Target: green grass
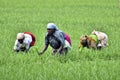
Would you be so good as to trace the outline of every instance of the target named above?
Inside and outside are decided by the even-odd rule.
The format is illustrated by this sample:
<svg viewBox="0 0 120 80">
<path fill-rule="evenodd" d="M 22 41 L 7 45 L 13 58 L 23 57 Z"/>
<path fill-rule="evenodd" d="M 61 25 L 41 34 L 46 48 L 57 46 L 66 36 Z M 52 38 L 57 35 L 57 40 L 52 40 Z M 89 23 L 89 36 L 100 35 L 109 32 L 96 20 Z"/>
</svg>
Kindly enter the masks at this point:
<svg viewBox="0 0 120 80">
<path fill-rule="evenodd" d="M 0 52 L 0 80 L 120 80 L 120 55 L 119 51 L 120 43 L 119 35 L 120 29 L 120 8 L 119 1 L 117 0 L 58 0 L 22 0 L 0 0 L 0 47 L 1 45 Z M 55 55 L 55 56 L 51 55 L 51 50 L 50 46 L 49 48 L 42 56 L 38 56 L 37 52 L 33 48 L 37 47 L 39 51 L 43 48 L 44 44 L 44 38 L 46 31 L 46 26 L 48 22 L 53 22 L 62 30 L 70 35 L 72 40 L 72 50 L 65 56 L 59 56 Z M 84 34 L 89 34 L 95 29 L 107 33 L 109 38 L 109 46 L 106 48 L 100 51 L 89 50 L 85 49 L 81 52 L 78 51 L 79 39 L 80 36 Z M 13 50 L 14 43 L 16 38 L 16 34 L 19 32 L 23 32 L 25 31 L 29 31 L 35 34 L 37 41 L 35 45 L 35 47 L 31 48 L 30 52 L 27 54 L 22 52 L 18 54 L 16 54 Z"/>
</svg>

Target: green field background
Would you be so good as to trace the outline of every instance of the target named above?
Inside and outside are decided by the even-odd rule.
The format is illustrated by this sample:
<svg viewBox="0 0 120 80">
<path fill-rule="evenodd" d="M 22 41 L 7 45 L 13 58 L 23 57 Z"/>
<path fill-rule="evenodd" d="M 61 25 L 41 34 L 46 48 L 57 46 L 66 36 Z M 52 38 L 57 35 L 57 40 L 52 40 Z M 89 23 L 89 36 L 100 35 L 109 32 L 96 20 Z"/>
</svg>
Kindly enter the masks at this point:
<svg viewBox="0 0 120 80">
<path fill-rule="evenodd" d="M 120 1 L 118 0 L 0 0 L 0 80 L 120 80 L 120 32 Z M 47 51 L 42 55 L 38 56 L 36 49 L 39 51 L 43 48 L 44 44 L 44 38 L 46 31 L 46 26 L 48 22 L 52 22 L 55 23 L 58 27 L 60 29 L 69 34 L 71 38 L 72 42 L 72 48 L 70 52 L 66 55 L 59 56 L 55 55 L 55 56 L 51 55 L 51 48 L 49 47 Z M 108 35 L 109 41 L 109 46 L 100 51 L 84 49 L 83 50 L 82 52 L 79 52 L 78 48 L 80 36 L 85 34 L 89 35 L 94 29 L 100 31 L 104 32 Z M 27 31 L 31 32 L 35 35 L 37 40 L 35 45 L 27 54 L 23 52 L 18 53 L 18 54 L 13 51 L 13 48 L 17 33 L 20 32 L 24 32 Z"/>
</svg>

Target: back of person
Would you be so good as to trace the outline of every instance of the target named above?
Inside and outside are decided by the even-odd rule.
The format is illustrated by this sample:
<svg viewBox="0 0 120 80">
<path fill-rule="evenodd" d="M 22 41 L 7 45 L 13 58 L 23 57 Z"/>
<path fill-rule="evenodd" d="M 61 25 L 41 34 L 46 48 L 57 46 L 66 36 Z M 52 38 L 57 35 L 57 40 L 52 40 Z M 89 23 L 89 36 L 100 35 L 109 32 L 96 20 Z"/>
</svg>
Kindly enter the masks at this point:
<svg viewBox="0 0 120 80">
<path fill-rule="evenodd" d="M 27 34 L 31 36 L 32 37 L 32 41 L 30 45 L 30 46 L 34 46 L 36 39 L 34 35 L 30 32 L 24 32 L 24 34 Z"/>
</svg>

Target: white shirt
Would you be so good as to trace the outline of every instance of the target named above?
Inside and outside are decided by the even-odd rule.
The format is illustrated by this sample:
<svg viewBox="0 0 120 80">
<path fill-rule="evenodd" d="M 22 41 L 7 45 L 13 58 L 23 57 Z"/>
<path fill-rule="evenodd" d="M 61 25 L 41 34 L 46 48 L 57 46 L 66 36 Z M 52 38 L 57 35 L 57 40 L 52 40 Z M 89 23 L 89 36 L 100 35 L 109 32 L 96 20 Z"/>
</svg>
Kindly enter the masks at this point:
<svg viewBox="0 0 120 80">
<path fill-rule="evenodd" d="M 20 50 L 21 47 L 25 47 L 27 51 L 30 47 L 30 43 L 32 42 L 32 38 L 31 35 L 27 34 L 24 34 L 25 37 L 22 44 L 18 42 L 20 41 L 16 40 L 14 46 L 14 50 Z"/>
</svg>

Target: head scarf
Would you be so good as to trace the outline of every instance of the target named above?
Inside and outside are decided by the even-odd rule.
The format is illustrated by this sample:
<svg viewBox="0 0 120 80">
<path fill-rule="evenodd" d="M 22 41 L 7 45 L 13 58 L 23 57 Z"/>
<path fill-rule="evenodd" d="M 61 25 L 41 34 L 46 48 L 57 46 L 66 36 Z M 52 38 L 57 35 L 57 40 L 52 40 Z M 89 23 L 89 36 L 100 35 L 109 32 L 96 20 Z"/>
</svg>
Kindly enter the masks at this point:
<svg viewBox="0 0 120 80">
<path fill-rule="evenodd" d="M 48 23 L 47 25 L 47 29 L 53 29 L 58 30 L 57 26 L 53 23 Z"/>
</svg>

